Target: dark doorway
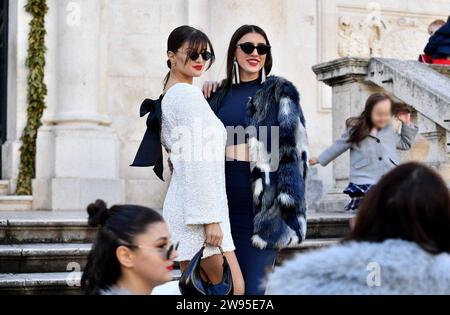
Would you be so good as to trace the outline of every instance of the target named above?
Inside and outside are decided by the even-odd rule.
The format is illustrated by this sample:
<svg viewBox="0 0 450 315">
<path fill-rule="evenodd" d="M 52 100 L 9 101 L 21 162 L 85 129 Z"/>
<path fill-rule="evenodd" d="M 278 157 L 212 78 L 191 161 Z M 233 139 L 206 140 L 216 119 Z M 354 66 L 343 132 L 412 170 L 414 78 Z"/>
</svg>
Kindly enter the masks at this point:
<svg viewBox="0 0 450 315">
<path fill-rule="evenodd" d="M 7 75 L 8 45 L 8 4 L 9 0 L 0 0 L 0 147 L 6 141 L 7 105 Z M 2 177 L 2 155 L 0 149 L 0 180 Z"/>
</svg>

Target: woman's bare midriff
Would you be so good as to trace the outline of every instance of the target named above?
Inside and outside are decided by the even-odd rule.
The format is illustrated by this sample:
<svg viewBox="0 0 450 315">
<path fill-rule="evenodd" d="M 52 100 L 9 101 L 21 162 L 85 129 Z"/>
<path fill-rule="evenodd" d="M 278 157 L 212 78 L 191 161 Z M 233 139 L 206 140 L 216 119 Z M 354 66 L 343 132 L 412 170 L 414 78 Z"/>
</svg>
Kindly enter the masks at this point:
<svg viewBox="0 0 450 315">
<path fill-rule="evenodd" d="M 248 145 L 246 144 L 238 144 L 240 145 L 235 145 L 226 147 L 225 152 L 225 154 L 227 158 L 227 160 L 233 160 L 240 161 L 249 162 L 249 154 Z"/>
</svg>

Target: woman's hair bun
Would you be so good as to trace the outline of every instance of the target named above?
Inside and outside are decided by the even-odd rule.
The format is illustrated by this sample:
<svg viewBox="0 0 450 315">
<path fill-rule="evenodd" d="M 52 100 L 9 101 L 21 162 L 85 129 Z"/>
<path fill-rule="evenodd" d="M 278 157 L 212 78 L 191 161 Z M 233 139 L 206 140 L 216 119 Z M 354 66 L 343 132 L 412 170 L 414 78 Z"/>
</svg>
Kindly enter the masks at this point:
<svg viewBox="0 0 450 315">
<path fill-rule="evenodd" d="M 91 227 L 105 226 L 104 225 L 109 216 L 108 208 L 107 207 L 106 203 L 102 200 L 96 200 L 95 203 L 91 203 L 87 208 L 87 211 L 89 216 L 88 221 L 88 225 Z"/>
</svg>

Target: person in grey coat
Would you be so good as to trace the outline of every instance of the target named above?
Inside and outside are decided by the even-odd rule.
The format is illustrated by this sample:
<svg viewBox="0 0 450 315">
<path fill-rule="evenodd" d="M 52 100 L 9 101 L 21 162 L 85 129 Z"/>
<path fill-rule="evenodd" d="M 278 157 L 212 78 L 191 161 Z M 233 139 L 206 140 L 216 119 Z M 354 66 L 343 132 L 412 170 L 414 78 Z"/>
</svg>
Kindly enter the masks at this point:
<svg viewBox="0 0 450 315">
<path fill-rule="evenodd" d="M 418 163 L 409 163 L 400 166 L 388 173 L 367 195 L 358 211 L 353 229 L 342 243 L 332 247 L 304 254 L 300 254 L 276 269 L 269 277 L 267 294 L 274 295 L 361 295 L 450 294 L 450 196 L 447 186 L 440 176 L 431 169 Z"/>
<path fill-rule="evenodd" d="M 331 146 L 327 149 L 317 158 L 310 158 L 311 165 L 319 164 L 325 166 L 346 151 L 350 149 L 350 168 L 349 185 L 343 192 L 353 198 L 345 210 L 352 211 L 357 210 L 363 197 L 371 187 L 379 181 L 381 177 L 394 167 L 398 165 L 397 150 L 409 150 L 419 129 L 411 121 L 407 106 L 403 104 L 401 111 L 397 112 L 397 105 L 394 109 L 392 99 L 385 93 L 374 93 L 368 99 L 363 112 L 359 117 L 351 118 L 347 121 L 347 131 Z M 397 133 L 391 122 L 393 111 L 402 122 L 401 134 Z"/>
</svg>

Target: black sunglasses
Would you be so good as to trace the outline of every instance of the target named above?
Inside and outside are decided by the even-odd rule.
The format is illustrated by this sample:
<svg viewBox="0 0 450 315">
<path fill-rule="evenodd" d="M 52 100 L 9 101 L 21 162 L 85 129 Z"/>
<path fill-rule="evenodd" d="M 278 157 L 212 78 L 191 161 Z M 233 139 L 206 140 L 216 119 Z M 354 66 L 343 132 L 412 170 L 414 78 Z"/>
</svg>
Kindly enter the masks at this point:
<svg viewBox="0 0 450 315">
<path fill-rule="evenodd" d="M 208 51 L 205 51 L 201 53 L 199 53 L 195 51 L 191 52 L 187 52 L 179 51 L 180 52 L 187 54 L 192 61 L 196 61 L 201 55 L 204 61 L 209 61 L 212 57 L 212 53 Z"/>
<path fill-rule="evenodd" d="M 258 55 L 265 55 L 269 53 L 271 49 L 271 46 L 266 44 L 262 44 L 254 45 L 253 43 L 247 42 L 246 43 L 238 44 L 238 47 L 240 47 L 244 53 L 248 54 L 252 54 L 256 48 Z"/>
<path fill-rule="evenodd" d="M 179 241 L 178 243 L 174 244 L 171 245 L 167 251 L 166 255 L 166 259 L 169 260 L 172 255 L 173 252 L 177 250 L 178 250 L 179 245 Z"/>
<path fill-rule="evenodd" d="M 179 246 L 179 242 L 175 244 L 171 244 L 171 246 L 167 249 L 163 250 L 164 258 L 165 256 L 166 260 L 169 260 L 172 255 L 173 252 L 177 250 Z M 128 244 L 122 241 L 120 244 L 129 248 L 134 249 L 154 249 L 154 247 L 148 247 L 132 244 Z"/>
</svg>

